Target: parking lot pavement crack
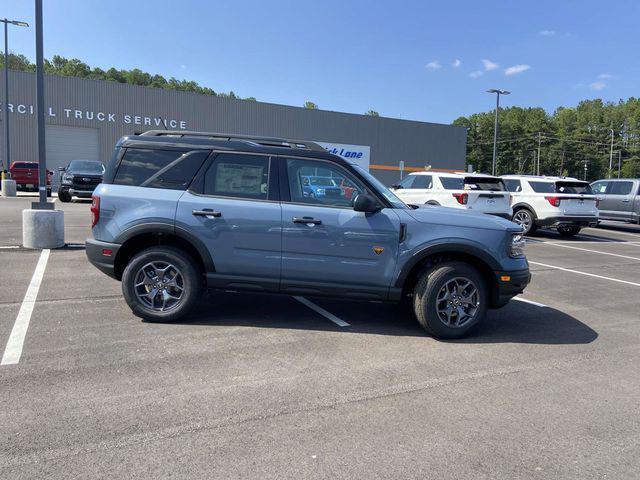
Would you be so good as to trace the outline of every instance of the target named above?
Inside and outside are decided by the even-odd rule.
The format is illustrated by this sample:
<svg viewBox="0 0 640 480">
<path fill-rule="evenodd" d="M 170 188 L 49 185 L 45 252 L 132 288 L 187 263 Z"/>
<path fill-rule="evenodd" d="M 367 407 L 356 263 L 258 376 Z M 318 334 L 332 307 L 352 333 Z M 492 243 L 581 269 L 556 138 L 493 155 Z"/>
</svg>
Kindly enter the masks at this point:
<svg viewBox="0 0 640 480">
<path fill-rule="evenodd" d="M 91 455 L 98 452 L 124 448 L 130 446 L 149 444 L 187 435 L 256 422 L 264 421 L 284 416 L 336 409 L 343 406 L 410 394 L 472 382 L 521 374 L 528 372 L 564 368 L 587 362 L 599 362 L 615 353 L 640 350 L 640 345 L 633 345 L 610 350 L 593 350 L 564 357 L 510 367 L 471 372 L 419 382 L 392 386 L 374 391 L 349 393 L 342 398 L 311 404 L 294 405 L 258 414 L 241 414 L 224 418 L 214 422 L 178 425 L 157 431 L 131 435 L 111 441 L 98 442 L 80 447 L 64 447 L 47 450 L 40 450 L 22 456 L 10 451 L 0 455 L 0 468 L 5 469 L 40 462 L 85 455 Z"/>
</svg>

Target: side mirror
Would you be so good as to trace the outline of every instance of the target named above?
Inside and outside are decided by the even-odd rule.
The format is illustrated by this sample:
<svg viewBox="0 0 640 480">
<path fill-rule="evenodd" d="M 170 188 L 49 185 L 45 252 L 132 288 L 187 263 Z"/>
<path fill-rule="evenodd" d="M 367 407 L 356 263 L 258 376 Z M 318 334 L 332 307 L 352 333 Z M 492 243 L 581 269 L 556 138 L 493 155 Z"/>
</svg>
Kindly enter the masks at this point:
<svg viewBox="0 0 640 480">
<path fill-rule="evenodd" d="M 60 167 L 58 167 L 58 171 L 62 172 L 66 171 L 66 167 L 62 166 Z"/>
<path fill-rule="evenodd" d="M 402 189 L 402 186 L 399 184 L 394 184 L 390 186 L 390 188 L 397 189 Z"/>
<path fill-rule="evenodd" d="M 362 193 L 357 195 L 354 201 L 353 207 L 354 211 L 361 212 L 370 213 L 374 213 L 380 211 L 381 209 L 380 205 L 376 199 L 370 195 L 365 193 Z"/>
</svg>

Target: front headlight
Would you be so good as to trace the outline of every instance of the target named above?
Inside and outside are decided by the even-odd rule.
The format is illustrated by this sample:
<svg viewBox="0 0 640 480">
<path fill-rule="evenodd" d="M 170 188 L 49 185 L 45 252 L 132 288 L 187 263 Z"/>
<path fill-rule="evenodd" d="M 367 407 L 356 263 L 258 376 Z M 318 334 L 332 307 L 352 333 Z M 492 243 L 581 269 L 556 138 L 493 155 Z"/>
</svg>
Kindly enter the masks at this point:
<svg viewBox="0 0 640 480">
<path fill-rule="evenodd" d="M 72 174 L 65 173 L 62 177 L 62 182 L 65 183 L 73 183 L 74 176 Z"/>
<path fill-rule="evenodd" d="M 513 258 L 516 258 L 525 256 L 524 250 L 526 243 L 524 235 L 520 233 L 515 233 L 511 235 L 511 241 L 509 245 L 508 251 L 508 255 Z"/>
</svg>

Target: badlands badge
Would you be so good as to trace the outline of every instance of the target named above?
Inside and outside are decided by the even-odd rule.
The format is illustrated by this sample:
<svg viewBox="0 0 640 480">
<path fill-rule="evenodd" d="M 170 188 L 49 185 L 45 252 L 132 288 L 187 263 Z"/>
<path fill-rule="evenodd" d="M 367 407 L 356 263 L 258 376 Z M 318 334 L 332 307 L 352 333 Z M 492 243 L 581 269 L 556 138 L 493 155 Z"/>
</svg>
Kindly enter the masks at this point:
<svg viewBox="0 0 640 480">
<path fill-rule="evenodd" d="M 380 255 L 384 250 L 384 248 L 383 247 L 375 246 L 372 248 L 376 255 Z"/>
</svg>

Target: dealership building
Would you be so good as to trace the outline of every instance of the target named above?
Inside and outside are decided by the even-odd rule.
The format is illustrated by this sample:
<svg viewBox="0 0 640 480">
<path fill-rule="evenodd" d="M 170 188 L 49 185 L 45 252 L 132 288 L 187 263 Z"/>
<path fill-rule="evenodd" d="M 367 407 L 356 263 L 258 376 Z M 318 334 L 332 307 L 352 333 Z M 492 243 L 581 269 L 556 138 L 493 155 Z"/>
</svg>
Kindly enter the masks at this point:
<svg viewBox="0 0 640 480">
<path fill-rule="evenodd" d="M 123 136 L 139 133 L 152 129 L 191 130 L 278 137 L 316 141 L 329 150 L 345 157 L 355 159 L 388 185 L 400 180 L 400 164 L 404 161 L 404 173 L 421 170 L 427 166 L 440 170 L 463 170 L 465 162 L 466 131 L 464 127 L 295 107 L 259 102 L 224 98 L 206 95 L 71 77 L 45 76 L 45 108 L 47 167 L 53 171 L 74 159 L 108 160 L 118 139 Z M 36 74 L 11 70 L 9 104 L 11 147 L 11 160 L 33 161 L 37 159 L 35 88 Z M 4 135 L 1 135 L 0 161 L 3 169 L 7 168 L 4 145 Z M 3 79 L 0 86 L 4 90 Z"/>
</svg>

